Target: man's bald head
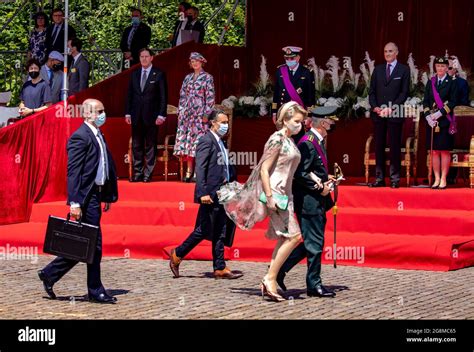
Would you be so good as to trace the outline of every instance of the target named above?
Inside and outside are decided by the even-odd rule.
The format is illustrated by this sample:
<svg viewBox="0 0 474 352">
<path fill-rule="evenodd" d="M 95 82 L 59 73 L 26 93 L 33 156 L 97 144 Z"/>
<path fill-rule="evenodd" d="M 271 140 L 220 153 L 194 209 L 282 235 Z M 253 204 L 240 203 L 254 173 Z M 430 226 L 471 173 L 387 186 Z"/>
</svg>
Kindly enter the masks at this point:
<svg viewBox="0 0 474 352">
<path fill-rule="evenodd" d="M 103 103 L 99 100 L 95 99 L 87 99 L 82 103 L 83 113 L 83 117 L 88 121 L 94 121 L 98 115 L 104 111 L 104 107 Z"/>
</svg>

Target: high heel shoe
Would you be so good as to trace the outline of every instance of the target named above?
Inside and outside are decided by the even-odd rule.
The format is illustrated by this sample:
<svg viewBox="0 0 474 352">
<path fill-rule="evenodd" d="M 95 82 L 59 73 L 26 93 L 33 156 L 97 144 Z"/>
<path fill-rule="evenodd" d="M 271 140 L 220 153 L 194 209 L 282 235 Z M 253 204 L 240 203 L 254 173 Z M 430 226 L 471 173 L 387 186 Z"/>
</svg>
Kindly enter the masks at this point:
<svg viewBox="0 0 474 352">
<path fill-rule="evenodd" d="M 264 279 L 263 279 L 260 286 L 261 290 L 262 299 L 264 299 L 265 295 L 269 297 L 272 301 L 279 302 L 286 301 L 286 299 L 277 293 L 275 292 L 270 291 L 267 286 Z"/>
<path fill-rule="evenodd" d="M 183 181 L 183 182 L 188 183 L 190 183 L 192 178 L 192 172 L 188 171 L 187 170 L 186 175 Z"/>
<path fill-rule="evenodd" d="M 436 185 L 436 181 L 431 187 L 431 189 L 438 189 L 440 184 L 441 183 L 437 183 Z"/>
</svg>

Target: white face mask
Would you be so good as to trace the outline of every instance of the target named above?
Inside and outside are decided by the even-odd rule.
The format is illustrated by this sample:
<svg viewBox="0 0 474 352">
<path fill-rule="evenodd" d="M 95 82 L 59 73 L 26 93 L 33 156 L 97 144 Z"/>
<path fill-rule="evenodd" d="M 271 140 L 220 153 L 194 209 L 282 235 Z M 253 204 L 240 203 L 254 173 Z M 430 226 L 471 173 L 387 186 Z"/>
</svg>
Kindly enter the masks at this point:
<svg viewBox="0 0 474 352">
<path fill-rule="evenodd" d="M 291 135 L 295 135 L 299 133 L 300 132 L 302 128 L 302 124 L 300 123 L 289 123 L 286 125 L 291 134 Z"/>
</svg>

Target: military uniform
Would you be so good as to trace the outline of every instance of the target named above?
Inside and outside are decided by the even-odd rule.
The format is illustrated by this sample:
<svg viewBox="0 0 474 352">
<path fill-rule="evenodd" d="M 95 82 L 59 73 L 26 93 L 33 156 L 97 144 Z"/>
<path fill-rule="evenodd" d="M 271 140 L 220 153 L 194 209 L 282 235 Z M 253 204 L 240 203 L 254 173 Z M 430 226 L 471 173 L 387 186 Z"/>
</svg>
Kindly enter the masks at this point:
<svg viewBox="0 0 474 352">
<path fill-rule="evenodd" d="M 325 196 L 321 196 L 323 189 L 315 189 L 315 182 L 309 175 L 311 172 L 320 178 L 323 183 L 328 181 L 327 158 L 324 142 L 321 137 L 316 134 L 314 128 L 306 133 L 306 138 L 298 144 L 298 148 L 301 154 L 301 161 L 294 175 L 293 192 L 295 212 L 300 225 L 304 243 L 300 243 L 290 255 L 280 270 L 279 276 L 283 276 L 302 260 L 307 257 L 308 263 L 308 267 L 306 281 L 308 293 L 317 291 L 318 286 L 321 286 L 321 260 L 324 244 L 324 236 L 326 221 L 326 212 L 332 208 L 334 204 L 330 193 Z M 320 148 L 316 148 L 314 143 L 318 143 Z"/>
<path fill-rule="evenodd" d="M 438 120 L 439 132 L 434 131 L 433 146 L 433 150 L 452 150 L 454 143 L 454 136 L 449 133 L 449 129 L 450 123 L 447 117 L 447 114 L 452 113 L 457 103 L 458 96 L 457 89 L 458 86 L 456 81 L 457 79 L 446 74 L 440 86 L 436 75 L 436 84 L 437 90 L 444 104 L 443 109 L 438 109 L 433 94 L 431 81 L 428 82 L 425 89 L 423 104 L 425 118 L 433 112 L 440 111 L 442 115 Z M 431 127 L 427 124 L 426 128 L 427 134 L 427 138 L 426 142 L 427 150 L 431 150 Z"/>
</svg>

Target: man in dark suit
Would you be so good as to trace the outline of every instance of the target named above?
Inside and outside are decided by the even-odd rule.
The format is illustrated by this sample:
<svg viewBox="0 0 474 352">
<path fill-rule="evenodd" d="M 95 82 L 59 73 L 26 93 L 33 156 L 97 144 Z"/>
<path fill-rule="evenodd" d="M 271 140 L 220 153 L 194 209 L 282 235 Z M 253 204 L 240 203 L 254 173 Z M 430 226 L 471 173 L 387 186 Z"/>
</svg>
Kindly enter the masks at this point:
<svg viewBox="0 0 474 352">
<path fill-rule="evenodd" d="M 232 272 L 226 265 L 224 258 L 224 245 L 226 241 L 226 229 L 227 217 L 224 207 L 219 203 L 217 193 L 222 185 L 235 180 L 235 172 L 229 161 L 229 156 L 222 139 L 228 132 L 228 116 L 222 111 L 213 111 L 208 118 L 211 125 L 210 130 L 199 139 L 196 152 L 196 183 L 194 197 L 196 203 L 200 204 L 194 231 L 189 236 L 182 244 L 171 251 L 170 256 L 170 268 L 175 278 L 179 277 L 179 266 L 184 257 L 204 239 L 211 239 L 212 247 L 214 275 L 215 279 L 237 279 L 243 274 Z"/>
<path fill-rule="evenodd" d="M 162 125 L 166 119 L 167 107 L 167 87 L 165 74 L 160 70 L 152 66 L 153 54 L 150 49 L 144 47 L 139 53 L 141 65 L 141 69 L 135 70 L 132 74 L 129 82 L 128 95 L 126 103 L 126 122 L 132 125 L 132 146 L 134 175 L 130 182 L 151 182 L 153 171 L 156 160 L 157 126 Z"/>
<path fill-rule="evenodd" d="M 335 293 L 322 285 L 321 276 L 321 261 L 324 244 L 324 234 L 326 222 L 326 213 L 334 205 L 330 193 L 334 177 L 328 174 L 328 168 L 327 155 L 324 142 L 327 132 L 337 118 L 333 115 L 337 108 L 333 107 L 320 107 L 312 110 L 312 127 L 301 139 L 298 145 L 301 155 L 301 160 L 294 176 L 293 191 L 295 212 L 300 225 L 304 242 L 299 244 L 293 251 L 281 268 L 276 281 L 282 289 L 286 291 L 284 280 L 286 274 L 303 259 L 307 257 L 308 265 L 306 280 L 308 296 L 325 297 L 334 297 Z M 314 177 L 311 173 L 317 176 L 319 182 L 316 182 Z"/>
<path fill-rule="evenodd" d="M 315 92 L 314 75 L 309 69 L 299 63 L 301 48 L 292 46 L 287 46 L 282 49 L 284 53 L 285 64 L 279 66 L 275 76 L 275 84 L 272 108 L 273 121 L 275 122 L 277 112 L 281 105 L 292 100 L 297 102 L 304 107 L 308 109 L 315 104 Z M 305 129 L 301 129 L 301 132 L 293 137 L 296 143 L 305 134 Z M 310 116 L 305 122 L 305 127 L 309 128 L 311 121 Z"/>
<path fill-rule="evenodd" d="M 82 42 L 78 38 L 74 38 L 68 41 L 68 46 L 72 59 L 69 70 L 68 77 L 68 84 L 69 82 L 68 91 L 68 96 L 71 96 L 89 87 L 90 65 L 88 61 L 85 57 L 81 52 L 82 48 Z"/>
<path fill-rule="evenodd" d="M 205 30 L 204 26 L 200 21 L 198 18 L 199 14 L 199 10 L 197 7 L 193 6 L 191 8 L 186 11 L 187 19 L 187 23 L 185 27 L 185 30 L 190 30 L 194 32 L 198 32 L 199 34 L 197 43 L 202 43 L 204 42 Z"/>
<path fill-rule="evenodd" d="M 390 138 L 390 184 L 391 188 L 399 188 L 400 179 L 401 157 L 401 145 L 402 131 L 404 119 L 404 110 L 403 105 L 408 97 L 410 80 L 410 72 L 408 67 L 402 64 L 397 61 L 398 51 L 398 47 L 393 43 L 387 43 L 384 48 L 384 55 L 386 63 L 376 66 L 372 74 L 369 92 L 369 101 L 371 108 L 371 117 L 374 123 L 375 137 L 376 169 L 376 178 L 375 182 L 368 185 L 370 187 L 385 187 L 385 181 L 386 155 L 385 153 L 387 130 Z"/>
<path fill-rule="evenodd" d="M 151 28 L 141 20 L 143 20 L 142 10 L 137 9 L 133 9 L 131 16 L 133 24 L 125 29 L 122 35 L 120 47 L 123 54 L 123 58 L 122 69 L 127 69 L 140 62 L 139 57 L 139 52 L 140 50 L 149 46 L 151 39 Z"/>
<path fill-rule="evenodd" d="M 188 21 L 187 14 L 186 14 L 189 9 L 191 9 L 191 5 L 187 2 L 180 2 L 178 6 L 178 19 L 175 23 L 173 31 L 173 34 L 170 35 L 171 46 L 174 47 L 182 44 L 181 35 L 181 30 L 187 29 L 186 28 Z"/>
<path fill-rule="evenodd" d="M 57 8 L 53 10 L 52 15 L 52 23 L 48 27 L 46 33 L 45 47 L 47 52 L 46 55 L 53 51 L 57 51 L 62 54 L 66 56 L 64 45 L 64 13 L 62 9 Z M 68 39 L 76 37 L 76 33 L 73 27 L 68 24 Z"/>
<path fill-rule="evenodd" d="M 68 159 L 67 182 L 68 198 L 67 203 L 70 207 L 70 212 L 73 217 L 89 224 L 100 226 L 101 212 L 101 202 L 105 202 L 104 211 L 108 211 L 111 203 L 116 202 L 118 198 L 117 181 L 114 161 L 100 129 L 105 122 L 106 117 L 103 104 L 99 101 L 94 99 L 86 99 L 83 104 L 85 122 L 71 135 L 67 145 Z M 87 264 L 87 276 L 88 296 L 90 301 L 98 303 L 116 303 L 116 298 L 107 294 L 101 280 L 100 264 L 102 255 L 102 236 L 100 231 L 96 250 L 92 264 Z M 52 286 L 79 262 L 72 260 L 58 257 L 37 273 L 42 282 L 46 292 L 51 299 L 56 299 Z"/>
</svg>

